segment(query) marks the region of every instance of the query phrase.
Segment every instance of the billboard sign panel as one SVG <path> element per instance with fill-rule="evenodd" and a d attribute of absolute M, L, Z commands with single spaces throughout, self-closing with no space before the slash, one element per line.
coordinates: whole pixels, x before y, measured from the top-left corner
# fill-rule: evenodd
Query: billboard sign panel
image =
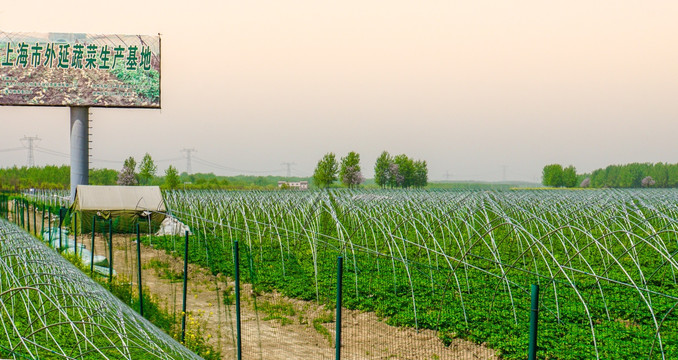
<path fill-rule="evenodd" d="M 80 106 L 134 108 L 160 108 L 160 36 L 128 35 L 100 35 L 69 33 L 10 33 L 0 31 L 0 105 L 57 106 Z"/>

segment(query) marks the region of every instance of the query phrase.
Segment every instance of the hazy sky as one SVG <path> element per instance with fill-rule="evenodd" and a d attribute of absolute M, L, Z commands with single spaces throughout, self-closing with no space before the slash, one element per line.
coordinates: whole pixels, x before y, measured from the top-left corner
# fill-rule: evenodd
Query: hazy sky
<path fill-rule="evenodd" d="M 119 0 L 112 2 L 34 0 L 30 2 L 4 1 L 0 10 L 0 30 L 11 32 L 77 32 L 111 34 L 162 34 L 162 110 L 92 109 L 92 167 L 121 168 L 123 158 L 151 153 L 162 171 L 172 163 L 182 172 L 186 167 L 181 148 L 195 148 L 193 171 L 221 174 L 285 174 L 284 162 L 293 162 L 292 175 L 309 176 L 324 153 L 333 152 L 340 158 L 350 151 L 359 152 L 364 175 L 372 177 L 375 158 L 384 150 L 428 161 L 429 179 L 475 180 L 540 180 L 542 166 L 550 163 L 573 164 L 581 173 L 611 164 L 635 162 L 678 162 L 678 1 L 506 1 L 502 0 L 444 1 L 317 1 L 305 0 L 191 1 Z M 34 158 L 39 165 L 69 163 L 69 108 L 0 107 L 0 167 L 27 164 L 27 151 L 1 151 L 22 146 L 19 138 L 36 135 L 42 139 Z"/>

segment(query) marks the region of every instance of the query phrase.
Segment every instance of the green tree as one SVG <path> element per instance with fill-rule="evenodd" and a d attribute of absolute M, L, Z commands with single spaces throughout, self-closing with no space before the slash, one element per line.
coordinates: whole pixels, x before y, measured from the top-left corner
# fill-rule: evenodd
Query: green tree
<path fill-rule="evenodd" d="M 413 160 L 404 154 L 396 156 L 393 161 L 398 167 L 398 173 L 402 176 L 402 180 L 398 181 L 397 185 L 403 188 L 408 188 L 413 185 L 414 181 L 414 164 Z"/>
<path fill-rule="evenodd" d="M 427 165 L 426 161 L 419 160 L 414 162 L 414 171 L 413 186 L 420 188 L 426 187 L 428 180 L 428 174 Z"/>
<path fill-rule="evenodd" d="M 123 167 L 126 167 L 133 170 L 133 172 L 136 168 L 136 159 L 135 161 L 134 157 L 130 156 L 130 157 L 124 160 L 124 163 Z"/>
<path fill-rule="evenodd" d="M 667 185 L 669 187 L 678 187 L 678 164 L 670 164 L 672 165 L 667 165 L 668 180 Z"/>
<path fill-rule="evenodd" d="M 154 177 L 157 170 L 157 166 L 155 165 L 153 160 L 149 153 L 146 153 L 143 158 L 141 163 L 139 167 L 139 175 L 143 181 L 144 184 L 147 185 L 149 184 L 151 179 Z"/>
<path fill-rule="evenodd" d="M 668 179 L 669 175 L 668 168 L 667 164 L 661 162 L 654 164 L 650 172 L 651 176 L 655 181 L 656 187 L 664 188 L 668 186 Z"/>
<path fill-rule="evenodd" d="M 388 152 L 383 151 L 381 155 L 377 158 L 374 168 L 375 172 L 375 180 L 376 184 L 383 188 L 389 184 L 389 167 L 392 162 L 392 159 Z"/>
<path fill-rule="evenodd" d="M 329 187 L 333 182 L 337 180 L 338 164 L 334 153 L 327 153 L 318 163 L 314 172 L 313 176 L 313 180 L 316 186 L 323 188 Z"/>
<path fill-rule="evenodd" d="M 177 189 L 179 184 L 179 177 L 177 169 L 176 169 L 171 164 L 165 172 L 165 186 L 169 189 Z"/>
<path fill-rule="evenodd" d="M 342 183 L 346 186 L 350 188 L 356 187 L 365 180 L 364 179 L 361 173 L 360 160 L 360 155 L 357 153 L 352 151 L 345 157 L 341 158 L 341 166 L 339 172 L 339 178 Z"/>
<path fill-rule="evenodd" d="M 90 169 L 89 174 L 89 183 L 92 185 L 115 185 L 117 177 L 118 172 L 114 170 L 108 169 Z"/>
<path fill-rule="evenodd" d="M 135 172 L 136 162 L 133 157 L 130 157 L 124 161 L 124 165 L 122 170 L 118 174 L 117 184 L 119 185 L 130 186 L 138 184 L 138 180 L 137 180 Z"/>
<path fill-rule="evenodd" d="M 577 185 L 577 179 L 576 168 L 571 165 L 563 169 L 562 176 L 562 182 L 563 186 L 570 188 L 576 187 Z"/>
<path fill-rule="evenodd" d="M 559 187 L 563 185 L 563 169 L 561 165 L 557 164 L 553 164 L 543 167 L 543 177 L 542 181 L 545 186 Z"/>

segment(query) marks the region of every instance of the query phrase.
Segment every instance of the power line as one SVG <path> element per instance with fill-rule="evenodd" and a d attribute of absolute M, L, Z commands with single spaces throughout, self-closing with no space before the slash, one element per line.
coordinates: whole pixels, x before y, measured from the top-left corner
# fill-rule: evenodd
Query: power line
<path fill-rule="evenodd" d="M 253 171 L 247 170 L 228 167 L 223 165 L 219 164 L 203 159 L 194 156 L 194 160 L 199 163 L 213 168 L 235 172 L 239 172 L 249 174 L 271 174 L 282 169 L 267 170 L 263 171 Z"/>
<path fill-rule="evenodd" d="M 25 147 L 18 147 L 16 148 L 0 149 L 0 152 L 9 152 L 21 150 L 25 149 Z"/>
<path fill-rule="evenodd" d="M 52 155 L 57 156 L 70 158 L 70 156 L 69 154 L 53 150 L 44 148 L 39 146 L 35 146 L 35 151 Z"/>
<path fill-rule="evenodd" d="M 124 161 L 108 160 L 104 159 L 92 158 L 92 162 L 97 162 L 110 163 L 119 164 L 124 163 Z"/>
<path fill-rule="evenodd" d="M 33 137 L 24 136 L 20 141 L 26 141 L 28 145 L 27 144 L 28 152 L 28 167 L 33 167 L 35 166 L 34 155 L 34 142 L 36 141 L 40 141 L 41 139 L 37 137 L 37 135 Z"/>
<path fill-rule="evenodd" d="M 186 168 L 186 172 L 187 174 L 191 174 L 192 171 L 191 166 L 191 153 L 194 152 L 198 152 L 194 148 L 188 149 L 185 148 L 180 151 L 186 153 L 186 159 L 187 163 Z"/>
<path fill-rule="evenodd" d="M 183 159 L 182 157 L 178 157 L 180 158 L 176 158 L 164 159 L 154 160 L 154 162 L 166 162 L 177 161 Z"/>
<path fill-rule="evenodd" d="M 287 178 L 291 177 L 291 166 L 293 165 L 297 165 L 293 162 L 284 162 L 280 164 L 283 165 L 285 165 L 287 169 L 286 176 Z"/>

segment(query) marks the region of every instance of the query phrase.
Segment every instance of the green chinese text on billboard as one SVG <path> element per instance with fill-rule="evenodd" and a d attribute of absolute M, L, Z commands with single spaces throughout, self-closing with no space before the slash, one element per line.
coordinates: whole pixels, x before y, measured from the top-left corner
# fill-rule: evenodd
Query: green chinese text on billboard
<path fill-rule="evenodd" d="M 65 33 L 9 33 L 0 31 L 0 105 L 84 106 L 105 107 L 160 108 L 160 36 L 126 35 L 100 35 Z"/>

